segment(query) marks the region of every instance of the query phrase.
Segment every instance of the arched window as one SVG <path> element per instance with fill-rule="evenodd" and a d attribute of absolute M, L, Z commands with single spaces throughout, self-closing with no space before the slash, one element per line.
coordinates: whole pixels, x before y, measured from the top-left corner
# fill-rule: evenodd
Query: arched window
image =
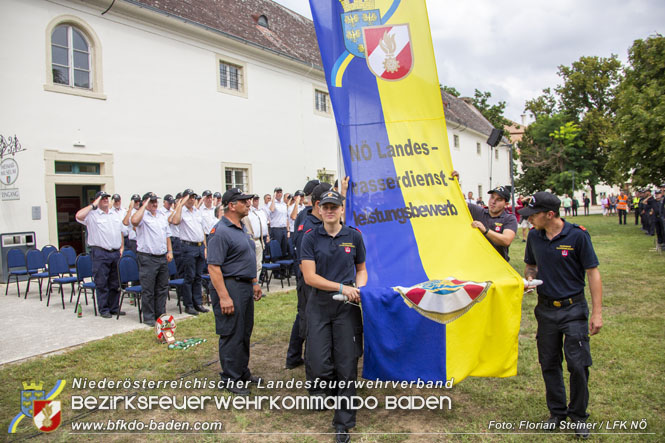
<path fill-rule="evenodd" d="M 105 100 L 107 96 L 103 94 L 101 42 L 92 28 L 84 21 L 78 17 L 71 15 L 62 15 L 52 19 L 46 28 L 46 73 L 44 89 L 48 91 L 75 95 Z"/>
<path fill-rule="evenodd" d="M 266 16 L 265 15 L 261 15 L 258 19 L 257 24 L 258 22 L 258 25 L 263 27 L 268 28 L 268 20 Z"/>
<path fill-rule="evenodd" d="M 51 38 L 52 72 L 54 83 L 79 88 L 92 89 L 90 46 L 86 38 L 82 32 L 73 26 L 68 24 L 64 24 L 55 27 L 52 33 Z"/>

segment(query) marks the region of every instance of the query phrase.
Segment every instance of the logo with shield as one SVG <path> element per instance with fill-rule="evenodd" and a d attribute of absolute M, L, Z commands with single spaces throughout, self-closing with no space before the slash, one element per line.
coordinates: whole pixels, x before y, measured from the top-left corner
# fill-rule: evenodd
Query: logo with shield
<path fill-rule="evenodd" d="M 381 14 L 379 9 L 363 9 L 369 7 L 362 4 L 361 9 L 347 10 L 355 7 L 356 3 L 350 3 L 349 6 L 344 6 L 346 11 L 341 16 L 341 20 L 345 46 L 348 51 L 355 56 L 364 58 L 366 53 L 366 46 L 364 42 L 363 28 L 369 26 L 376 26 L 381 24 Z M 365 3 L 373 4 L 373 2 L 364 2 Z M 363 3 L 357 2 L 359 4 Z"/>
<path fill-rule="evenodd" d="M 384 26 L 368 27 L 363 28 L 364 40 L 366 47 L 366 59 L 369 69 L 380 79 L 392 81 L 400 80 L 408 76 L 413 67 L 414 61 L 409 25 L 407 24 L 385 25 Z"/>
<path fill-rule="evenodd" d="M 23 382 L 23 388 L 24 388 L 21 392 L 21 409 L 22 413 L 29 417 L 34 417 L 34 400 L 43 400 L 45 397 L 45 392 L 42 388 L 44 384 L 42 382 L 38 383 L 32 382 L 31 383 Z"/>
<path fill-rule="evenodd" d="M 53 400 L 36 400 L 34 403 L 34 414 L 33 421 L 38 429 L 43 432 L 51 432 L 57 429 L 61 422 L 61 402 Z"/>

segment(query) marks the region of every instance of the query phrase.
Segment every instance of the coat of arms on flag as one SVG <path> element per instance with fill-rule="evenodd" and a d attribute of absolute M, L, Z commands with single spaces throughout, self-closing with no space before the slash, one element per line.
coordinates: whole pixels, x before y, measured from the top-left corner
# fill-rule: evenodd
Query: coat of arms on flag
<path fill-rule="evenodd" d="M 38 400 L 34 402 L 34 414 L 33 421 L 38 429 L 43 432 L 51 432 L 57 429 L 61 422 L 61 402 L 53 400 Z"/>
<path fill-rule="evenodd" d="M 366 47 L 366 57 L 368 66 L 372 73 L 385 80 L 400 80 L 406 77 L 412 70 L 414 61 L 413 57 L 409 26 L 408 24 L 399 24 L 397 25 L 389 25 L 369 27 L 363 28 L 364 40 Z"/>
<path fill-rule="evenodd" d="M 339 0 L 345 12 L 341 16 L 343 35 L 345 46 L 349 53 L 353 54 L 354 56 L 364 58 L 366 48 L 362 29 L 367 26 L 375 26 L 381 24 L 381 15 L 380 10 L 375 9 L 375 0 Z"/>
<path fill-rule="evenodd" d="M 439 323 L 446 324 L 458 318 L 483 299 L 492 284 L 491 282 L 482 282 L 462 281 L 452 278 L 442 280 L 432 280 L 410 287 L 399 287 L 392 288 L 401 294 L 407 306 L 415 309 L 424 316 Z"/>

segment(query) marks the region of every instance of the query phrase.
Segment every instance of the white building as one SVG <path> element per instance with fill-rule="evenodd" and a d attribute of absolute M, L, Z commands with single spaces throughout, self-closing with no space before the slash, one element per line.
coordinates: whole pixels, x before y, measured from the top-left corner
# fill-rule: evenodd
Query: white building
<path fill-rule="evenodd" d="M 0 182 L 0 233 L 35 231 L 38 248 L 47 243 L 60 247 L 69 243 L 81 252 L 83 244 L 82 226 L 74 221 L 74 213 L 99 190 L 122 195 L 126 207 L 131 194 L 152 191 L 161 196 L 186 189 L 221 191 L 237 185 L 252 193 L 271 193 L 276 184 L 291 192 L 302 187 L 307 179 L 323 175 L 334 180 L 337 174 L 337 137 L 312 21 L 268 0 L 1 0 L 0 89 L 3 105 L 0 109 L 0 131 L 3 153 L 1 170 L 7 173 Z M 453 162 L 462 175 L 463 191 L 487 193 L 491 172 L 493 185 L 508 183 L 508 154 L 503 147 L 491 153 L 485 142 L 492 128 L 475 109 L 452 97 L 446 109 Z"/>

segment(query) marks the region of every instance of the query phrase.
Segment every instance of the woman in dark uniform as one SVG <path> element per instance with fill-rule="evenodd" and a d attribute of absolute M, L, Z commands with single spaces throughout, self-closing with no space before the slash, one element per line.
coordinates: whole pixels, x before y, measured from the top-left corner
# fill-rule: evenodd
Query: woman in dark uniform
<path fill-rule="evenodd" d="M 360 290 L 367 282 L 367 273 L 365 265 L 365 248 L 361 233 L 357 229 L 341 224 L 343 197 L 337 192 L 333 190 L 323 193 L 320 204 L 320 212 L 323 224 L 304 233 L 301 249 L 301 265 L 306 284 L 314 288 L 314 292 L 310 295 L 306 310 L 307 326 L 307 358 L 315 381 L 333 383 L 326 391 L 329 395 L 338 397 L 333 423 L 338 443 L 351 441 L 347 430 L 355 426 L 356 411 L 350 407 L 350 398 L 356 394 L 354 382 L 357 378 L 357 360 L 362 354 L 362 318 L 359 306 Z M 350 304 L 334 300 L 332 296 L 340 293 L 347 297 Z M 344 381 L 344 388 L 340 383 Z"/>

